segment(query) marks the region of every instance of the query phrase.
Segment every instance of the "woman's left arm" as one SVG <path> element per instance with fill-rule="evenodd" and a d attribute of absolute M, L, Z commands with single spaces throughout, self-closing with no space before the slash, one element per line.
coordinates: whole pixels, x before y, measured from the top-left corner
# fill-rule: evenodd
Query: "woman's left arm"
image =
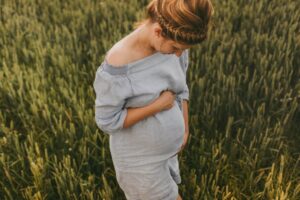
<path fill-rule="evenodd" d="M 182 103 L 183 110 L 183 114 L 185 125 L 185 133 L 189 133 L 189 129 L 188 114 L 188 102 L 187 100 L 183 100 Z"/>
<path fill-rule="evenodd" d="M 189 89 L 187 83 L 185 83 L 185 87 L 184 89 L 179 95 L 182 100 L 182 108 L 184 120 L 185 127 L 184 138 L 183 143 L 179 151 L 180 152 L 185 146 L 187 142 L 189 134 L 189 123 L 188 116 L 189 108 L 188 110 L 189 100 Z M 189 50 L 187 49 L 181 55 L 179 60 L 183 69 L 184 74 L 186 80 L 186 75 L 189 64 Z"/>
<path fill-rule="evenodd" d="M 188 139 L 189 133 L 189 128 L 188 113 L 188 102 L 187 100 L 183 100 L 182 103 L 183 114 L 185 126 L 184 138 L 183 143 L 179 151 L 179 152 L 182 151 L 186 144 Z"/>

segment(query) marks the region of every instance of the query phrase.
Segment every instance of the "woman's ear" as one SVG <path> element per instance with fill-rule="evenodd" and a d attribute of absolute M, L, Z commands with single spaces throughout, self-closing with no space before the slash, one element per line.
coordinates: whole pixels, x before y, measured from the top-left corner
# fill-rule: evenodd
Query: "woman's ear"
<path fill-rule="evenodd" d="M 154 26 L 154 32 L 155 36 L 159 38 L 162 37 L 161 32 L 162 34 L 162 30 L 159 24 L 157 23 L 155 23 Z"/>

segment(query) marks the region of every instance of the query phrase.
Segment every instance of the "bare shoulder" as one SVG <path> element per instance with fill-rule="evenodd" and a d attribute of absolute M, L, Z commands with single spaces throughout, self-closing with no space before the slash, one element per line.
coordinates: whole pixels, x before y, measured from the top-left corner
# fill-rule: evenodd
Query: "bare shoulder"
<path fill-rule="evenodd" d="M 117 43 L 108 51 L 105 58 L 107 63 L 115 67 L 121 67 L 127 64 L 128 63 L 129 53 L 130 52 L 126 47 L 125 45 L 121 43 Z"/>

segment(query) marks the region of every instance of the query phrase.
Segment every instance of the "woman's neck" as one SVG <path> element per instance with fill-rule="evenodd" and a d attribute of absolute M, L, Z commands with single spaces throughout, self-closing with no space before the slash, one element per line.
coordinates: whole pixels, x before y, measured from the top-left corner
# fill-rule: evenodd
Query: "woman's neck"
<path fill-rule="evenodd" d="M 137 52 L 142 52 L 146 55 L 150 55 L 155 53 L 157 52 L 153 46 L 152 46 L 150 38 L 151 36 L 151 26 L 149 23 L 145 23 L 141 25 L 127 36 L 128 42 L 129 46 L 130 44 L 131 49 L 133 49 Z"/>

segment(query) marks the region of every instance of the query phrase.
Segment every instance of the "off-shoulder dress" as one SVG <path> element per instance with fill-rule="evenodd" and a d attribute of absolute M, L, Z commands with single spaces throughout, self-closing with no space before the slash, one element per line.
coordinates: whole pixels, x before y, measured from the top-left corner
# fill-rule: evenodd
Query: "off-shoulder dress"
<path fill-rule="evenodd" d="M 95 120 L 97 125 L 102 132 L 109 135 L 109 146 L 118 183 L 128 200 L 176 200 L 178 193 L 178 188 L 177 184 L 181 184 L 181 179 L 178 160 L 178 152 L 183 142 L 185 126 L 182 108 L 182 100 L 189 100 L 189 89 L 186 80 L 186 74 L 188 66 L 188 56 L 189 50 L 185 50 L 179 58 L 174 54 L 163 54 L 158 52 L 146 57 L 128 64 L 116 67 L 109 64 L 105 59 L 97 69 L 93 85 L 96 96 L 95 103 Z M 123 128 L 123 124 L 127 113 L 127 108 L 141 107 L 149 104 L 159 97 L 160 93 L 167 89 L 176 92 L 176 97 L 175 102 L 173 107 L 155 114 L 140 121 L 128 128 Z"/>

